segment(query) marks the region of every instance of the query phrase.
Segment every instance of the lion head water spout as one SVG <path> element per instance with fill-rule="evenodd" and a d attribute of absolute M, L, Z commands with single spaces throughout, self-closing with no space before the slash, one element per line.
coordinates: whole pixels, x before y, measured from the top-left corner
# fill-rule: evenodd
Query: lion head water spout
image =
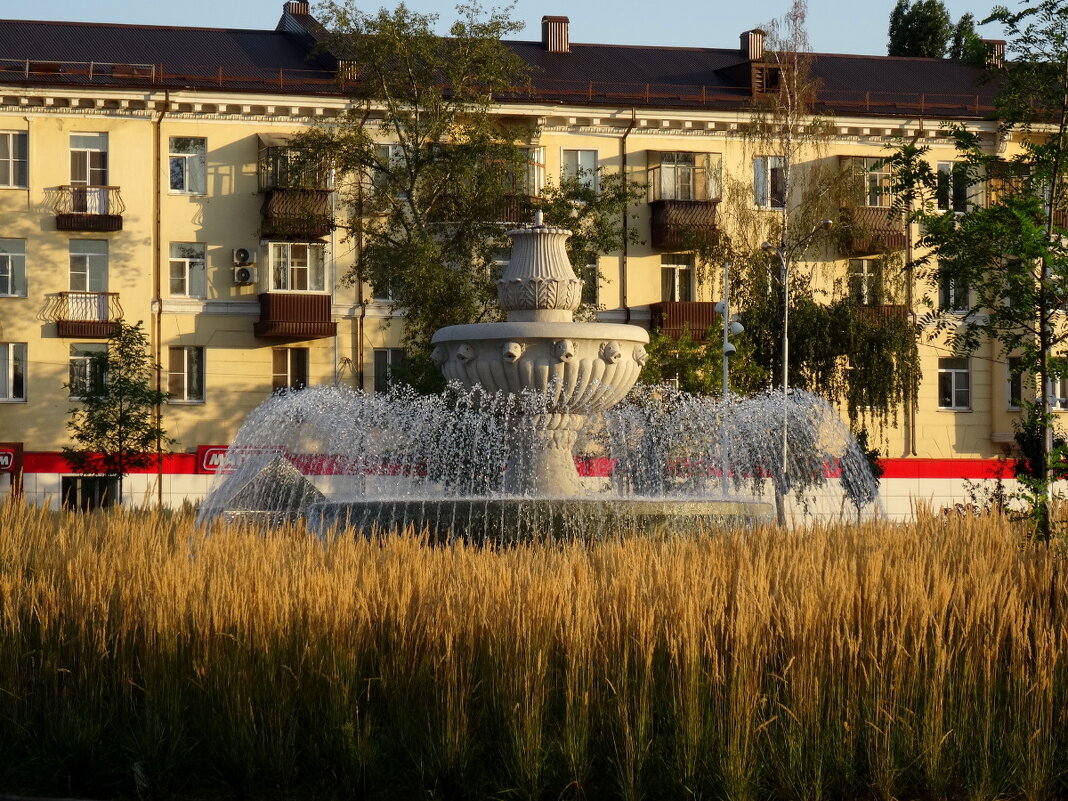
<path fill-rule="evenodd" d="M 647 331 L 637 326 L 574 322 L 573 314 L 581 302 L 583 282 L 576 277 L 564 248 L 569 231 L 544 225 L 538 212 L 534 226 L 509 232 L 513 242 L 512 257 L 498 284 L 498 300 L 507 317 L 507 322 L 449 326 L 434 333 L 432 358 L 448 380 L 491 393 L 526 394 L 534 403 L 518 429 L 515 453 L 507 468 L 507 486 L 514 494 L 547 497 L 572 497 L 584 494 L 572 455 L 576 437 L 589 417 L 616 405 L 634 385 L 646 358 Z"/>

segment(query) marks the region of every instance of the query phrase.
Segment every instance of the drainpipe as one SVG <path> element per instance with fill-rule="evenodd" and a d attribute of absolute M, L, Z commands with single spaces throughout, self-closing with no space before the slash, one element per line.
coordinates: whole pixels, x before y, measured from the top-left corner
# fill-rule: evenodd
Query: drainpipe
<path fill-rule="evenodd" d="M 628 301 L 628 264 L 629 232 L 629 209 L 624 207 L 622 220 L 623 238 L 621 258 L 621 304 L 625 313 L 625 324 L 631 324 L 631 311 Z M 620 140 L 621 174 L 623 180 L 627 181 L 627 140 L 636 123 L 636 111 L 632 108 L 630 121 Z"/>
<path fill-rule="evenodd" d="M 154 128 L 153 217 L 153 233 L 152 237 L 153 255 L 152 267 L 153 275 L 153 293 L 152 304 L 153 308 L 154 388 L 157 393 L 162 392 L 162 350 L 161 339 L 162 333 L 161 260 L 160 246 L 161 238 L 161 198 L 162 186 L 160 177 L 162 168 L 161 123 L 169 108 L 169 90 L 164 90 L 164 107 L 158 113 L 153 123 Z M 163 479 L 162 439 L 158 434 L 156 439 L 157 473 L 157 504 L 161 507 L 163 503 L 162 483 Z M 153 411 L 154 423 L 158 431 L 162 429 L 162 404 L 157 402 Z"/>

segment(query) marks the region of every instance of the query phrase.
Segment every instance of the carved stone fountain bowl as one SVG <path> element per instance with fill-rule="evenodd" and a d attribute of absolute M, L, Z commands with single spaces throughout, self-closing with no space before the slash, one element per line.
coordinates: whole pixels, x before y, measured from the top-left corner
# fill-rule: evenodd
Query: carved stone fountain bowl
<path fill-rule="evenodd" d="M 531 321 L 488 323 L 451 326 L 438 330 L 433 337 L 433 358 L 448 381 L 457 381 L 469 388 L 480 386 L 487 391 L 519 394 L 527 390 L 545 394 L 548 406 L 555 412 L 587 415 L 601 412 L 619 402 L 635 384 L 647 356 L 648 333 L 640 327 L 620 324 Z"/>

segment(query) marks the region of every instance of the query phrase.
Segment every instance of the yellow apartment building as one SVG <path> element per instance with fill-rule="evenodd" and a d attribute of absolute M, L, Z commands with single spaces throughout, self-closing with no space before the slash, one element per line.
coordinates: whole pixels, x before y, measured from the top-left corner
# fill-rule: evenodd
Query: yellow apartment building
<path fill-rule="evenodd" d="M 150 336 L 159 386 L 172 395 L 161 411 L 163 425 L 177 443 L 156 469 L 125 482 L 129 499 L 176 504 L 203 496 L 223 450 L 246 415 L 277 389 L 336 383 L 371 392 L 384 389 L 399 346 L 402 320 L 389 323 L 390 307 L 367 287 L 339 282 L 353 261 L 352 246 L 330 225 L 337 202 L 330 174 L 295 183 L 289 168 L 288 135 L 343 112 L 348 102 L 335 59 L 314 49 L 317 26 L 305 2 L 286 2 L 275 29 L 239 30 L 5 20 L 0 32 L 0 488 L 43 502 L 93 506 L 109 486 L 105 479 L 74 475 L 61 457 L 69 410 L 87 380 L 88 354 L 103 348 L 115 320 L 142 321 Z M 681 233 L 715 227 L 722 186 L 729 180 L 751 187 L 754 210 L 780 215 L 781 154 L 755 151 L 742 135 L 753 101 L 775 78 L 759 32 L 744 32 L 737 46 L 714 48 L 631 47 L 571 43 L 567 18 L 546 16 L 540 40 L 506 43 L 535 69 L 531 92 L 500 101 L 499 112 L 533 123 L 534 186 L 585 167 L 623 172 L 648 186 L 648 201 L 630 210 L 644 243 L 599 258 L 599 319 L 673 330 L 687 321 L 695 331 L 711 324 L 720 280 L 696 281 L 692 254 L 677 249 Z M 867 166 L 894 140 L 916 138 L 931 146 L 931 161 L 949 165 L 956 151 L 940 133 L 946 122 L 963 123 L 999 147 L 990 88 L 975 82 L 980 70 L 954 61 L 818 54 L 811 59 L 820 108 L 833 113 L 834 130 L 818 158 Z M 950 500 L 963 479 L 985 477 L 1012 440 L 1013 401 L 1006 364 L 992 347 L 963 360 L 921 337 L 922 382 L 917 405 L 873 437 L 889 466 L 884 486 L 902 504 L 915 495 Z M 872 192 L 862 213 L 872 222 L 873 241 L 820 257 L 819 274 L 863 298 L 881 254 L 907 248 L 909 237 L 886 216 L 886 197 Z M 913 287 L 911 309 L 900 303 L 879 313 L 911 315 L 938 287 Z"/>

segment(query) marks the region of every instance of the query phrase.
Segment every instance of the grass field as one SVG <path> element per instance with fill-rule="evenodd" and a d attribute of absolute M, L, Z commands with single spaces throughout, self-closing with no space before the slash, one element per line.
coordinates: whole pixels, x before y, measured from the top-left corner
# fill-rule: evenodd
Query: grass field
<path fill-rule="evenodd" d="M 621 538 L 588 546 L 532 546 L 500 550 L 428 547 L 416 537 L 314 539 L 298 531 L 195 530 L 188 515 L 133 512 L 70 515 L 11 505 L 0 508 L 0 792 L 145 798 L 604 799 L 1056 799 L 1068 794 L 1068 576 L 1061 548 L 1029 545 L 1002 518 L 930 519 L 906 527 L 883 524 L 710 532 L 666 539 Z"/>

